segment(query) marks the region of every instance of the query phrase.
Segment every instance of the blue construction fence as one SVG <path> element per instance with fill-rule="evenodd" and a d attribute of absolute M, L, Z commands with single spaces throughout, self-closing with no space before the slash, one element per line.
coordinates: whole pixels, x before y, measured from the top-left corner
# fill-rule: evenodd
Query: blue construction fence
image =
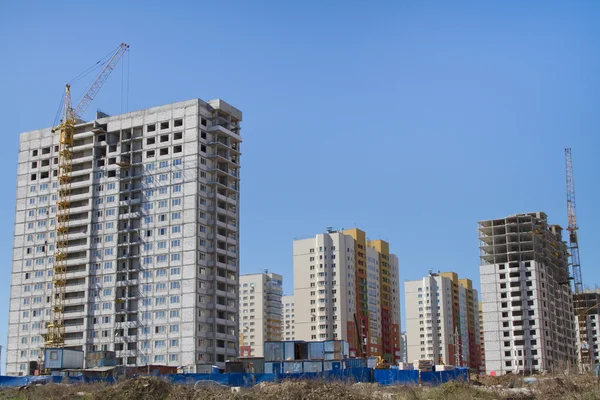
<path fill-rule="evenodd" d="M 226 386 L 245 387 L 251 387 L 262 382 L 275 382 L 287 380 L 313 380 L 373 383 L 387 386 L 392 385 L 411 385 L 436 386 L 451 381 L 460 381 L 467 382 L 469 378 L 468 368 L 457 368 L 453 370 L 434 372 L 420 372 L 416 370 L 353 368 L 344 369 L 321 372 L 265 374 L 236 373 L 220 374 L 171 374 L 160 376 L 173 384 L 195 384 L 200 381 L 209 384 L 218 384 Z M 0 376 L 0 387 L 20 387 L 34 384 L 57 383 L 92 383 L 96 382 L 115 383 L 117 379 L 113 376 L 93 377 L 79 375 L 81 376 L 21 376 L 17 377 L 7 376 Z"/>

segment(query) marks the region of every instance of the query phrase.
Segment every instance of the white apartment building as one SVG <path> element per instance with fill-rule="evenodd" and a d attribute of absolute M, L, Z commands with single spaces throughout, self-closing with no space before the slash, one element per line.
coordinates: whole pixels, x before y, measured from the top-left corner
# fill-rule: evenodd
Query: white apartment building
<path fill-rule="evenodd" d="M 576 307 L 576 313 L 575 318 L 576 324 L 577 344 L 581 338 L 581 347 L 577 346 L 577 355 L 578 359 L 581 364 L 581 370 L 593 371 L 596 364 L 600 359 L 599 355 L 600 333 L 599 322 L 600 324 L 600 289 L 586 289 L 581 293 L 574 296 L 574 304 Z"/>
<path fill-rule="evenodd" d="M 282 304 L 283 310 L 281 330 L 282 334 L 282 340 L 289 341 L 295 340 L 295 312 L 294 295 L 283 295 L 282 298 Z"/>
<path fill-rule="evenodd" d="M 421 280 L 405 281 L 405 288 L 407 351 L 407 358 L 409 362 L 421 359 L 431 359 L 437 364 L 444 364 L 470 367 L 476 371 L 480 368 L 480 347 L 477 292 L 469 279 L 458 279 L 457 274 L 451 272 L 439 273 L 430 272 L 428 276 Z"/>
<path fill-rule="evenodd" d="M 266 269 L 264 273 L 240 275 L 239 293 L 240 299 L 239 310 L 240 356 L 264 357 L 264 341 L 282 341 L 281 329 L 282 315 L 282 275 L 270 273 Z"/>
<path fill-rule="evenodd" d="M 450 345 L 455 343 L 455 333 L 452 309 L 453 302 L 452 289 L 452 281 L 446 277 L 435 274 L 431 274 L 421 280 L 405 281 L 405 290 L 407 349 L 407 358 L 409 362 L 421 359 L 431 359 L 436 364 L 449 363 L 450 357 Z"/>
<path fill-rule="evenodd" d="M 208 363 L 224 366 L 225 361 L 236 357 L 238 336 L 237 302 L 239 233 L 240 127 L 243 113 L 221 100 L 204 101 L 196 99 L 114 116 L 99 115 L 95 121 L 78 123 L 75 128 L 70 186 L 58 182 L 58 136 L 48 128 L 20 134 L 7 355 L 7 375 L 32 373 L 29 362 L 39 360 L 53 295 L 53 276 L 57 190 L 69 190 L 66 277 L 64 301 L 65 347 L 84 351 L 115 350 L 119 364 L 132 365 L 158 364 L 180 366 Z"/>
<path fill-rule="evenodd" d="M 486 373 L 503 374 L 509 372 L 532 372 L 564 370 L 577 364 L 576 347 L 576 334 L 566 246 L 562 239 L 562 227 L 548 224 L 546 213 L 541 212 L 512 215 L 504 218 L 479 222 L 479 231 L 481 262 L 480 270 L 482 301 L 482 310 L 485 350 Z"/>
<path fill-rule="evenodd" d="M 400 328 L 399 274 L 397 257 L 389 252 L 388 243 L 380 240 L 368 241 L 364 232 L 357 229 L 338 231 L 329 230 L 325 233 L 318 234 L 314 237 L 294 241 L 294 298 L 296 303 L 295 314 L 295 338 L 299 340 L 324 340 L 339 339 L 349 342 L 351 356 L 381 355 L 393 362 L 401 359 Z M 298 307 L 298 299 L 302 299 L 303 307 Z"/>

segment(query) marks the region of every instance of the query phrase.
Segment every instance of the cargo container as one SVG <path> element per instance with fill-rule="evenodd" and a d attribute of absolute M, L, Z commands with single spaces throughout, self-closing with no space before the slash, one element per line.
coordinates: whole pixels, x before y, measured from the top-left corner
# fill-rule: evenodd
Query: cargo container
<path fill-rule="evenodd" d="M 265 361 L 284 361 L 284 342 L 264 342 L 264 355 Z"/>
<path fill-rule="evenodd" d="M 107 367 L 112 366 L 116 366 L 116 353 L 113 351 L 99 351 L 97 352 L 88 352 L 86 355 L 86 368 Z"/>
<path fill-rule="evenodd" d="M 44 351 L 44 367 L 47 369 L 82 369 L 84 362 L 84 351 L 65 348 L 46 348 Z"/>
<path fill-rule="evenodd" d="M 326 340 L 328 341 L 324 341 L 324 350 L 326 353 L 335 352 L 341 352 L 342 350 L 342 341 L 334 340 Z"/>
<path fill-rule="evenodd" d="M 314 360 L 319 360 L 324 359 L 324 343 L 322 342 L 310 342 L 309 344 L 308 342 L 309 350 L 309 359 Z"/>
<path fill-rule="evenodd" d="M 284 344 L 284 360 L 304 360 L 309 359 L 309 343 L 302 341 L 285 341 Z"/>
<path fill-rule="evenodd" d="M 342 360 L 343 358 L 343 356 L 341 352 L 325 352 L 324 357 L 325 360 Z"/>
<path fill-rule="evenodd" d="M 239 362 L 240 361 L 244 363 L 244 369 L 246 373 L 264 373 L 265 365 L 265 361 L 263 357 L 245 357 L 243 358 L 239 358 Z"/>
<path fill-rule="evenodd" d="M 324 371 L 340 370 L 343 369 L 343 366 L 341 361 L 324 361 L 323 363 L 323 367 Z"/>
<path fill-rule="evenodd" d="M 269 374 L 278 374 L 282 373 L 283 369 L 282 368 L 282 362 L 275 362 L 265 361 L 264 368 L 264 373 Z"/>
<path fill-rule="evenodd" d="M 243 373 L 245 372 L 244 367 L 244 363 L 240 361 L 227 361 L 225 364 L 225 373 Z"/>
<path fill-rule="evenodd" d="M 283 372 L 287 374 L 288 373 L 300 373 L 304 372 L 303 367 L 303 362 L 301 361 L 288 361 L 283 363 Z"/>
<path fill-rule="evenodd" d="M 183 373 L 189 373 L 193 372 L 201 374 L 219 374 L 220 372 L 218 367 L 211 364 L 196 364 L 195 367 L 195 371 L 186 370 L 184 369 Z"/>
<path fill-rule="evenodd" d="M 306 372 L 323 372 L 323 361 L 317 360 L 319 361 L 312 360 L 310 361 L 304 361 L 303 368 L 305 373 Z"/>
<path fill-rule="evenodd" d="M 345 366 L 347 368 L 362 368 L 366 366 L 366 360 L 361 358 L 348 358 L 344 360 Z"/>

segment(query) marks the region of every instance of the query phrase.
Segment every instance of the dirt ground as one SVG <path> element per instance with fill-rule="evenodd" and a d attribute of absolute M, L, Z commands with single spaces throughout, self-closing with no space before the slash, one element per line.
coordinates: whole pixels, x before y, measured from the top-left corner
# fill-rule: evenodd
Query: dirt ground
<path fill-rule="evenodd" d="M 600 386 L 594 376 L 577 376 L 540 377 L 537 382 L 528 383 L 521 378 L 513 376 L 491 377 L 479 377 L 468 384 L 456 382 L 451 382 L 435 388 L 429 388 L 402 386 L 386 387 L 375 384 L 314 381 L 288 381 L 277 383 L 262 383 L 250 389 L 242 389 L 234 392 L 231 388 L 209 383 L 190 385 L 175 385 L 154 377 L 142 377 L 121 382 L 115 385 L 94 384 L 90 385 L 69 385 L 55 384 L 17 389 L 0 389 L 0 399 L 37 400 L 71 399 L 78 400 L 168 400 L 176 399 L 189 400 L 219 400 L 223 399 L 246 400 L 258 399 L 263 400 L 334 400 L 391 399 L 424 400 L 513 399 L 522 400 L 585 400 L 600 399 Z"/>

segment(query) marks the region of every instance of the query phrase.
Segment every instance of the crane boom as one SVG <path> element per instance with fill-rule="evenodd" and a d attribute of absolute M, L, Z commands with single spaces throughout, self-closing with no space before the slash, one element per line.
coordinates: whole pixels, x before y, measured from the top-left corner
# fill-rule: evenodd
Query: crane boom
<path fill-rule="evenodd" d="M 574 182 L 572 164 L 571 148 L 565 148 L 566 168 L 567 207 L 568 211 L 568 226 L 567 230 L 569 233 L 569 251 L 571 255 L 571 263 L 574 286 L 574 293 L 578 294 L 583 292 L 583 287 L 578 244 L 578 236 L 577 232 L 578 228 L 576 216 L 576 208 Z"/>
<path fill-rule="evenodd" d="M 102 70 L 94 82 L 90 87 L 77 106 L 73 110 L 73 118 L 77 119 L 82 117 L 86 110 L 93 100 L 121 58 L 124 53 L 129 47 L 129 45 L 122 43 Z"/>
<path fill-rule="evenodd" d="M 54 260 L 52 270 L 52 303 L 50 319 L 48 324 L 45 343 L 47 347 L 63 348 L 65 340 L 65 323 L 64 314 L 66 290 L 68 250 L 68 239 L 70 215 L 70 201 L 73 163 L 72 165 L 75 124 L 83 115 L 124 53 L 130 47 L 126 44 L 122 43 L 102 70 L 76 107 L 72 108 L 70 85 L 66 84 L 61 124 L 52 130 L 59 133 L 58 176 L 58 185 L 56 206 L 55 243 Z"/>

